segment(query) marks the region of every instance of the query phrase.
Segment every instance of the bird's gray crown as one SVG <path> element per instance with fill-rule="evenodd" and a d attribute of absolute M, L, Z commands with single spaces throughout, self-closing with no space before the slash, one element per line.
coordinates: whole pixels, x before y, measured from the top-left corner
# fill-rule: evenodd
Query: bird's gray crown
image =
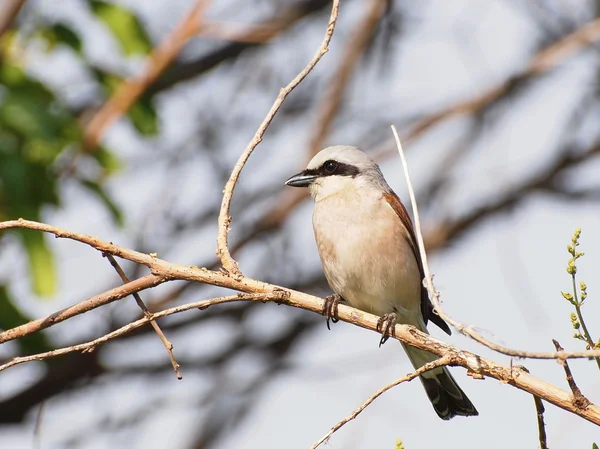
<path fill-rule="evenodd" d="M 379 166 L 366 154 L 356 147 L 339 145 L 325 148 L 315 155 L 308 165 L 304 173 L 319 176 L 328 176 L 337 175 L 355 177 L 359 174 L 373 172 L 380 174 Z"/>

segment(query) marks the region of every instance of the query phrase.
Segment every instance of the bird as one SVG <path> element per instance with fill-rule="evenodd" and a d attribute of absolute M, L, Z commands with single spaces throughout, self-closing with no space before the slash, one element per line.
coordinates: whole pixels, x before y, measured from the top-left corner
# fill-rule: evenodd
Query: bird
<path fill-rule="evenodd" d="M 314 202 L 312 221 L 317 248 L 328 284 L 335 294 L 327 298 L 323 314 L 335 319 L 338 303 L 343 300 L 353 307 L 380 316 L 377 328 L 383 330 L 380 346 L 393 331 L 396 322 L 411 325 L 428 335 L 427 324 L 429 320 L 450 335 L 451 331 L 447 324 L 435 311 L 423 283 L 424 271 L 411 219 L 405 207 L 386 181 L 379 167 L 366 153 L 353 146 L 338 145 L 325 148 L 314 156 L 303 171 L 292 176 L 284 184 L 288 186 L 307 188 Z M 434 410 L 441 419 L 448 420 L 456 416 L 477 416 L 478 411 L 444 365 L 424 373 L 419 377 Z M 402 343 L 415 370 L 437 359 L 436 355 Z"/>

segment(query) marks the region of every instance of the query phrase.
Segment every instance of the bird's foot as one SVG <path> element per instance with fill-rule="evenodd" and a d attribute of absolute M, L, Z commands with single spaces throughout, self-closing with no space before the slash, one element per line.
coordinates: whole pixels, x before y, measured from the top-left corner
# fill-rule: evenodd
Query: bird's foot
<path fill-rule="evenodd" d="M 395 326 L 397 321 L 397 317 L 395 313 L 388 313 L 379 318 L 376 329 L 381 333 L 381 337 L 380 341 L 379 346 L 380 347 L 388 340 L 390 336 L 395 337 Z"/>
<path fill-rule="evenodd" d="M 333 323 L 337 323 L 339 321 L 338 314 L 338 306 L 340 302 L 344 301 L 340 295 L 336 294 L 333 294 L 326 297 L 322 313 L 322 315 L 327 318 L 326 323 L 328 329 L 330 330 L 330 319 Z"/>

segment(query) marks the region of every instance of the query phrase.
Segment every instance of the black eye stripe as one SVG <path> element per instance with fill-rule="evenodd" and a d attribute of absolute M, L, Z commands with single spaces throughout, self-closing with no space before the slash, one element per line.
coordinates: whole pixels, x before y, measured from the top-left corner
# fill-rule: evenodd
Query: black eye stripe
<path fill-rule="evenodd" d="M 342 176 L 349 176 L 353 178 L 359 174 L 359 169 L 355 166 L 332 160 L 329 160 L 324 162 L 321 166 L 315 169 L 306 169 L 303 173 L 307 175 L 312 175 L 320 177 L 331 176 L 335 175 Z"/>

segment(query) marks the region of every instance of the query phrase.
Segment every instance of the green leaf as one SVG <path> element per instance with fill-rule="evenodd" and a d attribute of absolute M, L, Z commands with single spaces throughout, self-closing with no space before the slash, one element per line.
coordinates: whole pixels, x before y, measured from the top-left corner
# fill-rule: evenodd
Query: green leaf
<path fill-rule="evenodd" d="M 595 443 L 593 443 L 592 448 L 593 449 L 599 449 L 598 445 Z"/>
<path fill-rule="evenodd" d="M 26 78 L 25 72 L 21 67 L 11 64 L 6 63 L 4 60 L 0 67 L 0 84 L 3 84 L 9 87 L 19 86 Z"/>
<path fill-rule="evenodd" d="M 3 211 L 12 218 L 21 217 L 29 219 L 38 220 L 40 215 L 40 209 L 46 204 L 57 205 L 59 201 L 57 190 L 57 179 L 48 168 L 48 166 L 30 158 L 23 149 L 23 138 L 4 130 L 0 123 L 0 135 L 6 135 L 5 139 L 0 138 L 0 142 L 10 142 L 9 136 L 13 136 L 17 149 L 8 146 L 0 148 L 0 181 L 2 185 L 3 205 Z"/>
<path fill-rule="evenodd" d="M 106 175 L 110 175 L 122 169 L 123 165 L 119 158 L 113 153 L 105 147 L 100 147 L 92 153 L 92 155 L 103 169 Z"/>
<path fill-rule="evenodd" d="M 122 49 L 127 56 L 138 54 L 148 54 L 152 49 L 152 45 L 149 37 L 137 16 L 126 9 L 118 5 L 99 0 L 90 0 L 90 5 L 94 14 L 108 26 L 119 43 Z"/>
<path fill-rule="evenodd" d="M 38 296 L 49 296 L 55 293 L 57 287 L 54 258 L 45 241 L 44 234 L 38 231 L 26 229 L 19 229 L 19 233 L 22 238 L 28 255 L 32 285 L 33 289 Z"/>
<path fill-rule="evenodd" d="M 56 37 L 57 42 L 65 45 L 70 47 L 78 53 L 81 53 L 83 48 L 82 42 L 78 35 L 70 28 L 63 24 L 59 23 L 53 26 L 52 29 Z"/>
<path fill-rule="evenodd" d="M 40 34 L 48 43 L 49 49 L 53 49 L 56 45 L 60 44 L 65 45 L 71 48 L 79 54 L 81 55 L 83 47 L 82 42 L 78 35 L 69 27 L 61 23 L 57 23 L 50 27 L 46 28 L 40 30 Z"/>
<path fill-rule="evenodd" d="M 116 204 L 105 191 L 100 184 L 92 181 L 87 180 L 83 180 L 81 184 L 89 190 L 89 191 L 93 193 L 102 201 L 109 211 L 115 223 L 120 226 L 123 226 L 124 222 L 123 216 L 121 211 Z"/>
<path fill-rule="evenodd" d="M 10 297 L 5 286 L 0 284 L 0 329 L 7 330 L 29 322 L 31 319 L 15 306 L 13 301 Z M 38 332 L 20 338 L 15 341 L 20 348 L 22 355 L 29 355 L 48 351 L 53 349 L 45 334 Z"/>
<path fill-rule="evenodd" d="M 0 106 L 0 120 L 9 128 L 25 136 L 31 137 L 52 138 L 60 133 L 60 123 L 44 108 L 49 106 L 47 101 L 41 101 L 35 96 L 23 91 L 10 89 L 2 99 Z"/>
<path fill-rule="evenodd" d="M 140 134 L 147 136 L 157 135 L 158 131 L 158 125 L 157 114 L 153 104 L 152 98 L 146 95 L 141 97 L 137 102 L 133 104 L 128 113 L 129 118 L 131 119 L 134 126 Z"/>

